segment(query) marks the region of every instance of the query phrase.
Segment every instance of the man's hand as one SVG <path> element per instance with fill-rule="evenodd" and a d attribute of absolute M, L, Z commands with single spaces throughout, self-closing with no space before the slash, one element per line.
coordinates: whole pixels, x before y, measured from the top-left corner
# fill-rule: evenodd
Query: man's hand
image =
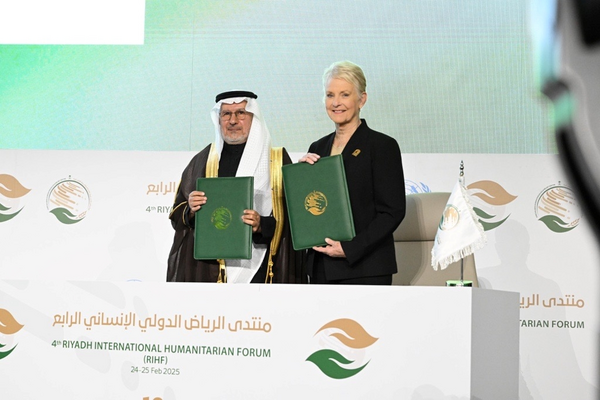
<path fill-rule="evenodd" d="M 313 250 L 327 255 L 331 257 L 341 257 L 346 258 L 345 254 L 340 242 L 333 240 L 329 238 L 325 238 L 326 244 L 325 246 L 317 246 L 313 247 Z"/>
<path fill-rule="evenodd" d="M 305 162 L 311 164 L 311 165 L 315 163 L 320 159 L 320 155 L 313 153 L 307 153 L 307 154 L 298 160 L 298 162 Z"/>
<path fill-rule="evenodd" d="M 189 194 L 188 200 L 189 218 L 193 217 L 198 210 L 206 203 L 207 199 L 204 192 L 194 191 Z"/>
<path fill-rule="evenodd" d="M 253 210 L 245 209 L 242 217 L 242 221 L 246 224 L 252 226 L 252 233 L 256 233 L 261 231 L 260 224 L 260 218 L 261 218 L 257 211 Z"/>

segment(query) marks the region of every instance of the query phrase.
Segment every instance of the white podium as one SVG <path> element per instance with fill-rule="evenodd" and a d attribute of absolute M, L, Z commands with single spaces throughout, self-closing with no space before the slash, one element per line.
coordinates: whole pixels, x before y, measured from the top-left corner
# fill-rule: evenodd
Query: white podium
<path fill-rule="evenodd" d="M 23 398 L 176 400 L 187 399 L 303 399 L 308 398 L 389 399 L 434 398 L 474 399 L 518 399 L 519 294 L 473 288 L 274 285 L 245 285 L 24 281 L 0 281 L 0 374 L 9 378 L 2 384 L 3 398 Z"/>

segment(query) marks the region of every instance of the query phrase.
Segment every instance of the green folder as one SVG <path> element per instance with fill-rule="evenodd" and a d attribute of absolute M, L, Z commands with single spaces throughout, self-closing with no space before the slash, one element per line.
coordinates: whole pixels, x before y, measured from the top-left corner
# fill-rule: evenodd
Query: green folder
<path fill-rule="evenodd" d="M 196 190 L 206 192 L 207 202 L 195 215 L 194 258 L 200 260 L 211 259 L 250 259 L 252 255 L 252 227 L 244 223 L 241 218 L 245 209 L 253 209 L 253 177 L 222 177 L 220 178 L 197 178 Z"/>
<path fill-rule="evenodd" d="M 313 165 L 306 163 L 289 164 L 282 167 L 283 180 L 293 246 L 296 251 L 317 246 L 325 245 L 325 238 L 341 241 L 346 241 L 351 239 L 355 236 L 355 232 L 351 206 L 349 198 L 342 155 L 323 157 Z"/>

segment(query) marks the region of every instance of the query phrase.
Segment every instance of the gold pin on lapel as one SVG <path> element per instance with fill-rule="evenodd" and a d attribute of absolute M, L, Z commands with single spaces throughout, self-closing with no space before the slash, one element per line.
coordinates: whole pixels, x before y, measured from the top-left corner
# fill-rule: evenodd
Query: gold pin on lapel
<path fill-rule="evenodd" d="M 355 158 L 356 157 L 360 154 L 361 150 L 360 149 L 356 149 L 352 154 Z"/>

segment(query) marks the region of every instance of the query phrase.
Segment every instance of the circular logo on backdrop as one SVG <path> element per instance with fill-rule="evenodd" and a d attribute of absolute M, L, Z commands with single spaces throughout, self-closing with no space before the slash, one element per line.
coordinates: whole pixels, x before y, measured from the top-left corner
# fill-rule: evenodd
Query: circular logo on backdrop
<path fill-rule="evenodd" d="M 535 202 L 535 214 L 539 221 L 543 222 L 551 231 L 558 233 L 562 233 L 570 231 L 579 225 L 582 214 L 577 202 L 573 190 L 559 183 L 556 185 L 552 185 L 544 189 L 538 196 Z"/>
<path fill-rule="evenodd" d="M 406 195 L 419 193 L 427 193 L 431 192 L 431 191 L 430 187 L 426 184 L 422 182 L 415 182 L 410 180 L 406 180 L 404 181 L 405 185 L 405 193 Z"/>
<path fill-rule="evenodd" d="M 48 209 L 62 224 L 73 224 L 79 222 L 84 219 L 91 206 L 91 197 L 89 191 L 83 183 L 69 177 L 69 178 L 61 180 L 54 184 L 48 193 L 46 204 Z"/>
<path fill-rule="evenodd" d="M 211 218 L 211 222 L 217 229 L 222 230 L 226 229 L 230 224 L 232 220 L 232 215 L 229 209 L 225 207 L 221 206 L 213 211 Z"/>
<path fill-rule="evenodd" d="M 320 191 L 313 191 L 306 196 L 304 204 L 307 211 L 316 216 L 320 215 L 324 213 L 328 204 L 326 196 Z"/>

